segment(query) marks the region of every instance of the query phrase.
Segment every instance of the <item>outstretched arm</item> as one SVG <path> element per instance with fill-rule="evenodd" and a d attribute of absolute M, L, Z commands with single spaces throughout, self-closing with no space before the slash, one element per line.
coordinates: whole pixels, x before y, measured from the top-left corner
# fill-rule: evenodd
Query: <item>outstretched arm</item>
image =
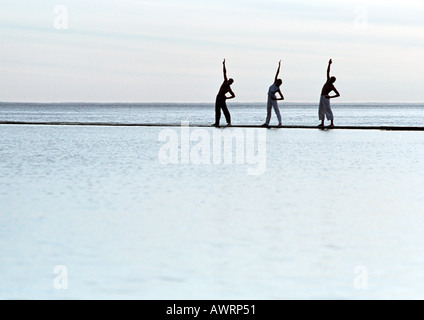
<path fill-rule="evenodd" d="M 327 82 L 330 78 L 330 70 L 332 62 L 332 59 L 330 59 L 328 64 L 327 73 Z"/>
<path fill-rule="evenodd" d="M 277 81 L 280 70 L 281 64 L 281 59 L 279 62 L 278 68 L 276 73 L 274 82 L 276 82 Z"/>
<path fill-rule="evenodd" d="M 225 58 L 223 61 L 223 70 L 224 80 L 227 81 L 228 81 L 227 77 L 227 73 L 225 63 Z"/>

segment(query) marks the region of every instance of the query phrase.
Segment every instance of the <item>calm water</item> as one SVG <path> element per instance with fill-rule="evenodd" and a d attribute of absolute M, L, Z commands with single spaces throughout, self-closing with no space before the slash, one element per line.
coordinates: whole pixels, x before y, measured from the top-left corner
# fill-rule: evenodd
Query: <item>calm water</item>
<path fill-rule="evenodd" d="M 178 153 L 183 149 L 181 128 L 136 127 L 56 126 L 0 125 L 0 299 L 369 299 L 424 299 L 424 232 L 424 133 L 338 130 L 328 131 L 284 129 L 240 129 L 243 135 L 266 133 L 266 171 L 258 175 L 247 174 L 251 164 L 181 164 L 181 153 L 178 164 L 164 164 L 159 153 L 166 143 L 157 139 L 166 129 L 178 136 Z M 213 121 L 213 105 L 49 105 L 1 104 L 0 120 L 47 121 L 178 123 L 182 120 L 203 124 Z M 376 105 L 334 105 L 337 125 L 424 125 L 424 105 Z M 315 105 L 280 105 L 287 124 L 313 124 L 317 122 Z M 262 105 L 233 105 L 233 123 L 262 123 L 265 115 Z M 60 265 L 67 269 L 67 289 L 58 289 L 56 279 L 65 273 L 55 274 L 54 268 Z M 213 140 L 214 133 L 232 129 L 202 128 L 199 132 Z M 194 135 L 195 127 L 188 130 Z"/>

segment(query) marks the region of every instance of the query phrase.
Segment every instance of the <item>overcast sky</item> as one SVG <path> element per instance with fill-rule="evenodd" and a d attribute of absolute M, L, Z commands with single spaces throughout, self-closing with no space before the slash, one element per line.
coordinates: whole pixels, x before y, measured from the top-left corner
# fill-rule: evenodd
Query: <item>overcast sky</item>
<path fill-rule="evenodd" d="M 342 93 L 339 102 L 358 101 L 424 101 L 424 4 L 422 0 L 373 0 L 361 1 L 315 0 L 86 0 L 53 1 L 46 0 L 0 0 L 0 61 L 2 73 L 0 80 L 0 101 L 26 101 L 49 102 L 73 101 L 90 102 L 213 102 L 222 80 L 222 59 L 226 58 L 229 77 L 234 78 L 233 89 L 236 95 L 234 102 L 265 102 L 268 88 L 272 83 L 279 59 L 282 59 L 283 92 L 287 101 L 317 101 L 325 79 L 328 59 L 333 58 L 332 74 L 337 77 L 336 87 Z"/>

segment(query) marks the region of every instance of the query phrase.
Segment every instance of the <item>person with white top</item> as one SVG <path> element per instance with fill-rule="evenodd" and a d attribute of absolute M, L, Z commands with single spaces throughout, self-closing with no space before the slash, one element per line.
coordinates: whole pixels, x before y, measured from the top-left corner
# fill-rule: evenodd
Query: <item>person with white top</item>
<path fill-rule="evenodd" d="M 267 108 L 267 115 L 265 123 L 261 126 L 266 127 L 268 127 L 270 122 L 272 109 L 273 108 L 277 116 L 278 122 L 278 127 L 282 127 L 282 121 L 280 111 L 278 105 L 278 100 L 284 100 L 284 97 L 280 89 L 281 83 L 282 85 L 282 80 L 278 78 L 278 77 L 280 70 L 281 64 L 281 60 L 280 60 L 273 84 L 269 87 L 268 93 Z M 280 98 L 277 98 L 276 93 L 280 94 Z"/>

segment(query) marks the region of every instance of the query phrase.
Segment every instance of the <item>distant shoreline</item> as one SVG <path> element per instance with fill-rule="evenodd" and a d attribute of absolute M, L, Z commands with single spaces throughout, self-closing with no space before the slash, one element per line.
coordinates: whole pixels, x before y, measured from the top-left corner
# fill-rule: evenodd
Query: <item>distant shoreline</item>
<path fill-rule="evenodd" d="M 70 101 L 56 102 L 34 102 L 30 101 L 26 102 L 12 101 L 6 101 L 0 102 L 0 106 L 3 105 L 29 105 L 27 104 L 36 105 L 115 105 L 158 105 L 162 106 L 167 105 L 194 105 L 198 106 L 205 105 L 212 105 L 215 103 L 213 101 L 205 102 L 91 102 L 74 102 Z M 414 102 L 408 101 L 390 101 L 386 102 L 376 101 L 336 101 L 331 103 L 334 105 L 397 105 L 401 104 L 406 105 L 424 105 L 424 101 L 418 101 Z M 291 105 L 317 105 L 319 101 L 307 101 L 303 102 L 295 101 L 283 101 L 282 104 Z M 228 104 L 232 106 L 236 106 L 241 105 L 245 106 L 248 105 L 257 105 L 266 104 L 266 101 L 250 102 L 235 102 L 229 101 Z"/>

